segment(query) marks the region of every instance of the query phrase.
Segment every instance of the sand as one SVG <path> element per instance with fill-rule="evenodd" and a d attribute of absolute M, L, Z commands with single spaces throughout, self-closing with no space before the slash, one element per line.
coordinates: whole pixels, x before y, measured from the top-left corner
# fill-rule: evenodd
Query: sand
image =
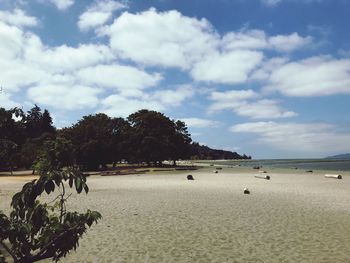
<path fill-rule="evenodd" d="M 346 175 L 340 180 L 324 178 L 324 173 L 309 174 L 294 170 L 284 171 L 273 170 L 270 181 L 254 178 L 255 171 L 239 168 L 225 168 L 217 174 L 212 174 L 213 167 L 190 172 L 163 172 L 154 174 L 102 177 L 93 175 L 87 180 L 91 190 L 89 195 L 71 196 L 69 209 L 94 209 L 102 212 L 103 218 L 81 241 L 79 249 L 68 256 L 61 262 L 273 262 L 350 262 L 350 176 Z M 20 189 L 26 179 L 21 178 L 15 179 L 0 178 L 0 209 L 8 210 L 11 194 Z M 186 174 L 193 174 L 195 181 L 186 181 Z M 251 191 L 250 195 L 243 195 L 243 187 L 248 187 Z"/>

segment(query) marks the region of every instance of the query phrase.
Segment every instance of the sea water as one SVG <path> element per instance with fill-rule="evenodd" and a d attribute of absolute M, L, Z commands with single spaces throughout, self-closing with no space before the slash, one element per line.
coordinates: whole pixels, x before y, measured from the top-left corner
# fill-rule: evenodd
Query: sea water
<path fill-rule="evenodd" d="M 268 168 L 287 168 L 309 170 L 322 170 L 345 171 L 350 171 L 350 159 L 267 159 L 265 160 L 243 160 L 245 161 L 237 160 L 230 160 L 220 161 L 220 164 L 229 165 L 236 165 L 245 166 L 249 167 L 260 166 Z"/>

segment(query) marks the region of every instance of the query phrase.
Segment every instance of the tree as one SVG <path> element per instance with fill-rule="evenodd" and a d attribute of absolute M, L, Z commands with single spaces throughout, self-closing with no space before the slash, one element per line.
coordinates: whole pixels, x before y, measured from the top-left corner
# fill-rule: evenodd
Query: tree
<path fill-rule="evenodd" d="M 12 141 L 10 140 L 4 139 L 0 139 L 0 167 L 2 166 L 9 167 L 11 172 L 11 175 L 13 175 L 13 172 L 14 158 L 18 148 L 18 145 Z"/>
<path fill-rule="evenodd" d="M 42 115 L 41 122 L 41 133 L 47 133 L 51 134 L 55 133 L 55 129 L 52 124 L 53 124 L 52 118 L 51 118 L 50 114 L 47 109 L 45 109 Z"/>
<path fill-rule="evenodd" d="M 95 211 L 87 210 L 87 213 L 69 212 L 66 208 L 67 198 L 66 191 L 66 187 L 74 188 L 79 195 L 83 190 L 87 194 L 89 189 L 86 183 L 86 178 L 79 169 L 73 166 L 63 167 L 67 160 L 67 151 L 65 150 L 69 142 L 59 139 L 59 140 L 47 142 L 45 146 L 45 150 L 35 166 L 39 172 L 40 178 L 25 184 L 20 192 L 16 193 L 13 197 L 11 203 L 12 211 L 9 217 L 0 211 L 0 242 L 16 263 L 35 262 L 48 258 L 52 258 L 55 262 L 64 257 L 73 249 L 77 248 L 80 237 L 95 223 L 101 218 L 101 214 Z M 58 190 L 58 194 L 53 205 L 37 200 L 45 191 L 48 195 L 56 190 Z"/>
<path fill-rule="evenodd" d="M 159 163 L 163 160 L 172 159 L 175 165 L 178 158 L 185 158 L 190 155 L 190 149 L 189 147 L 191 139 L 184 122 L 178 121 L 176 122 L 170 119 L 163 114 L 155 111 L 142 110 L 130 115 L 128 118 L 132 128 L 131 132 L 132 134 L 131 140 L 136 159 L 139 161 L 150 163 Z"/>
<path fill-rule="evenodd" d="M 34 168 L 34 164 L 37 159 L 40 155 L 44 149 L 44 146 L 47 141 L 54 140 L 55 138 L 53 134 L 47 133 L 43 133 L 40 137 L 34 138 L 28 138 L 24 144 L 21 147 L 18 158 L 18 165 L 27 169 L 33 169 L 33 175 L 35 171 Z"/>
<path fill-rule="evenodd" d="M 192 140 L 187 128 L 186 124 L 183 122 L 179 120 L 175 122 L 175 131 L 172 137 L 171 136 L 172 147 L 170 152 L 170 156 L 173 161 L 174 166 L 176 166 L 176 160 L 181 159 L 189 159 L 191 155 L 191 144 Z"/>
<path fill-rule="evenodd" d="M 67 139 L 71 140 L 75 148 L 76 154 L 76 159 L 78 164 L 83 166 L 88 169 L 97 169 L 100 165 L 104 166 L 108 163 L 113 161 L 113 152 L 112 150 L 113 142 L 112 138 L 116 128 L 114 126 L 111 118 L 104 114 L 100 113 L 100 114 L 85 116 L 74 125 L 61 131 L 60 134 Z"/>
<path fill-rule="evenodd" d="M 35 105 L 32 109 L 28 111 L 24 118 L 27 135 L 30 138 L 36 138 L 40 136 L 44 133 L 54 133 L 55 131 L 54 127 L 52 125 L 52 119 L 49 113 L 45 108 L 44 113 L 41 112 L 41 108 L 39 106 Z"/>
<path fill-rule="evenodd" d="M 40 136 L 42 132 L 41 133 L 42 123 L 42 117 L 41 108 L 36 105 L 32 108 L 32 109 L 28 111 L 25 117 L 25 123 L 27 135 L 30 138 L 35 138 Z"/>
<path fill-rule="evenodd" d="M 132 128 L 130 133 L 132 133 L 131 138 L 132 143 L 131 144 L 133 151 L 135 159 L 140 162 L 146 162 L 150 165 L 151 162 L 158 163 L 168 158 L 168 147 L 170 143 L 169 139 L 174 129 L 173 122 L 168 118 L 161 113 L 154 111 L 145 110 L 141 110 L 133 114 L 132 114 L 127 118 L 130 123 Z"/>

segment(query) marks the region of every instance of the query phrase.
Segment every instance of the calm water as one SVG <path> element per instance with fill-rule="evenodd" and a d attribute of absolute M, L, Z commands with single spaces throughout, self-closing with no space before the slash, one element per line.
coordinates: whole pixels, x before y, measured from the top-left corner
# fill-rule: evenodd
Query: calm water
<path fill-rule="evenodd" d="M 350 159 L 344 160 L 318 159 L 270 159 L 268 160 L 260 160 L 238 161 L 223 161 L 219 163 L 230 165 L 235 165 L 239 164 L 242 166 L 252 167 L 255 166 L 261 166 L 269 168 L 295 168 L 309 170 L 323 170 L 346 171 L 350 171 Z"/>

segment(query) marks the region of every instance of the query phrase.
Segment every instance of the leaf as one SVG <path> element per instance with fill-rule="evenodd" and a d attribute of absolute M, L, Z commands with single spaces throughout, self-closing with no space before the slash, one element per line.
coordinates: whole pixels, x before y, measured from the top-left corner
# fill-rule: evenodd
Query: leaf
<path fill-rule="evenodd" d="M 81 178 L 77 177 L 75 179 L 75 186 L 78 193 L 81 193 L 82 189 Z"/>
<path fill-rule="evenodd" d="M 59 185 L 61 182 L 61 176 L 58 174 L 56 174 L 54 178 L 54 180 L 57 186 L 59 186 Z"/>
<path fill-rule="evenodd" d="M 55 186 L 53 182 L 54 181 L 49 180 L 51 181 L 48 181 L 45 185 L 45 190 L 48 195 L 49 193 L 54 191 Z"/>
<path fill-rule="evenodd" d="M 88 194 L 89 190 L 89 188 L 85 183 L 84 187 L 85 193 Z"/>
<path fill-rule="evenodd" d="M 71 189 L 73 185 L 73 175 L 71 174 L 69 178 L 69 185 Z"/>

